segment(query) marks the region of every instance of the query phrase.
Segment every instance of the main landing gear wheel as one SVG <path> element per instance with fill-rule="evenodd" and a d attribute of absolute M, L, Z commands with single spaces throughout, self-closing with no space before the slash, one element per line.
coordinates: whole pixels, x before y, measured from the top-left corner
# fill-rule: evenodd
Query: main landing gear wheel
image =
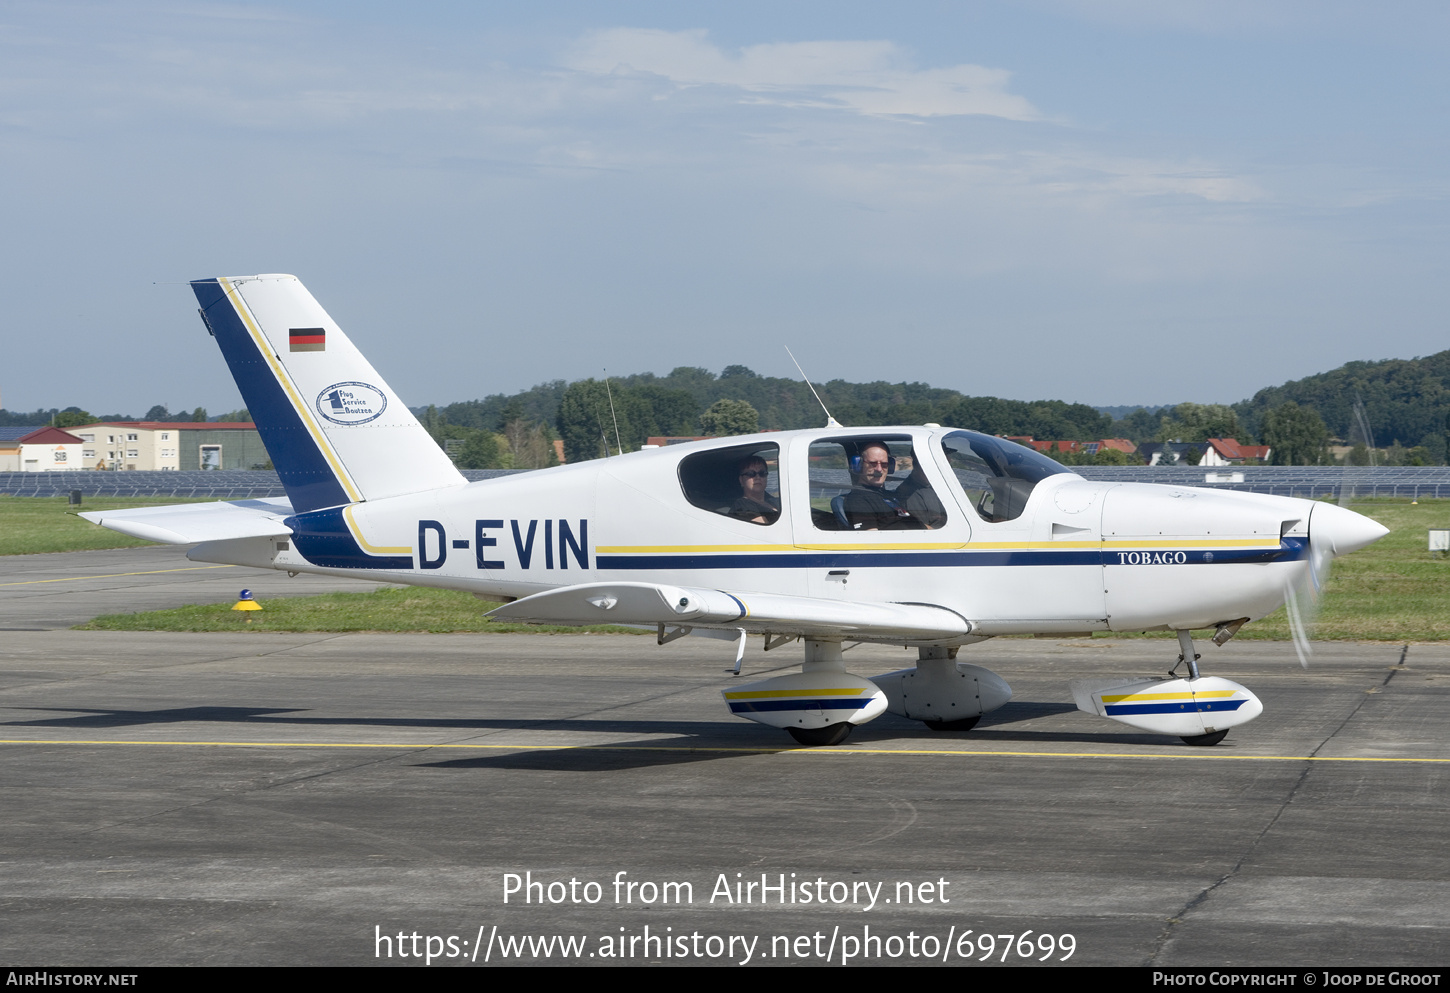
<path fill-rule="evenodd" d="M 972 730 L 978 723 L 981 715 L 971 717 L 954 720 L 923 720 L 924 725 L 933 731 L 944 732 L 964 732 Z"/>
<path fill-rule="evenodd" d="M 1227 729 L 1201 735 L 1193 736 L 1181 736 L 1181 740 L 1189 745 L 1196 746 L 1211 746 L 1215 745 L 1224 739 L 1228 732 Z"/>
<path fill-rule="evenodd" d="M 791 727 L 787 728 L 791 736 L 799 743 L 806 746 L 830 746 L 839 744 L 845 741 L 854 726 L 848 722 L 841 722 L 820 728 L 807 728 Z"/>

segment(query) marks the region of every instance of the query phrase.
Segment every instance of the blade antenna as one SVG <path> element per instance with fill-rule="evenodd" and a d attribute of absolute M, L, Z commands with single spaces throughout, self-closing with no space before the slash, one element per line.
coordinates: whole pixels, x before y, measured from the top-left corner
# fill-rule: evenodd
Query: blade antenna
<path fill-rule="evenodd" d="M 831 414 L 799 364 L 788 346 L 783 346 L 792 360 L 803 379 L 827 417 L 826 427 L 838 427 L 842 426 Z"/>
<path fill-rule="evenodd" d="M 616 447 L 619 454 L 623 453 L 617 417 L 612 399 L 612 392 L 610 388 L 609 378 L 605 368 L 605 382 L 616 438 Z"/>

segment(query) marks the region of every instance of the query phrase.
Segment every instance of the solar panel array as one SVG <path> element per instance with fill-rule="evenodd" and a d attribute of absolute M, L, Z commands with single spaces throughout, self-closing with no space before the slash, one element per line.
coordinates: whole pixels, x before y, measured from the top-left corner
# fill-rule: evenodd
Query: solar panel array
<path fill-rule="evenodd" d="M 1352 489 L 1355 495 L 1421 498 L 1450 498 L 1450 466 L 1339 467 L 1233 466 L 1211 468 L 1199 466 L 1071 466 L 1070 470 L 1092 480 L 1165 484 L 1245 491 L 1309 498 L 1338 495 L 1342 487 Z M 1243 482 L 1213 481 L 1209 478 L 1226 480 L 1241 473 Z"/>
<path fill-rule="evenodd" d="M 286 496 L 276 471 L 254 470 L 165 471 L 138 471 L 112 472 L 90 471 L 38 472 L 0 472 L 0 496 L 47 497 L 66 496 L 73 490 L 80 490 L 84 497 L 126 498 L 131 497 L 156 497 L 228 500 Z M 466 470 L 461 473 L 470 481 L 511 474 L 511 470 Z"/>

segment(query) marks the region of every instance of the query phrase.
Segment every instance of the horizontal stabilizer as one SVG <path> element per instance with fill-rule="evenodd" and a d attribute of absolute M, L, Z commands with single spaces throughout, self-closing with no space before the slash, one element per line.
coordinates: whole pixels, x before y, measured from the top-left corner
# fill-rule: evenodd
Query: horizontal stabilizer
<path fill-rule="evenodd" d="M 284 499 L 272 499 L 180 505 L 123 510 L 86 512 L 78 516 L 109 529 L 140 539 L 170 544 L 188 544 L 210 541 L 291 535 L 291 531 L 282 521 L 293 514 L 290 503 Z"/>
<path fill-rule="evenodd" d="M 947 608 L 924 604 L 856 602 L 775 594 L 735 592 L 668 585 L 623 582 L 588 584 L 561 588 L 530 596 L 496 609 L 488 615 L 491 619 L 559 624 L 654 624 L 741 629 L 751 632 L 844 638 L 854 640 L 925 641 L 948 640 L 970 634 L 971 622 Z"/>

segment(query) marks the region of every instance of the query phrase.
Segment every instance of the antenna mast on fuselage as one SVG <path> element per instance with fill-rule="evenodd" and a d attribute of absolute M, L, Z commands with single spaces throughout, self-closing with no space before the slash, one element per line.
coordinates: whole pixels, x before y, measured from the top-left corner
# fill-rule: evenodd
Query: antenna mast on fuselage
<path fill-rule="evenodd" d="M 791 351 L 788 346 L 783 346 L 792 360 L 801 376 L 826 415 L 827 419 L 826 428 L 842 426 L 831 414 Z"/>
<path fill-rule="evenodd" d="M 620 439 L 620 435 L 617 417 L 612 399 L 612 390 L 610 389 L 609 378 L 605 368 L 605 384 L 616 436 L 616 447 L 619 454 L 623 454 L 622 443 Z M 607 450 L 607 438 L 606 440 L 606 452 Z"/>

